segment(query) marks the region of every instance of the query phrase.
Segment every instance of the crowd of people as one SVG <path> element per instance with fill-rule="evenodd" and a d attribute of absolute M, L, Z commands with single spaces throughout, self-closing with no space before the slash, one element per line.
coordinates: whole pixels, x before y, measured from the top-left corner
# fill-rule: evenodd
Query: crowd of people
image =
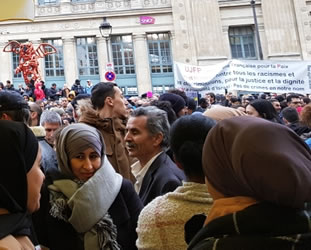
<path fill-rule="evenodd" d="M 76 250 L 117 249 L 211 249 L 215 250 L 244 249 L 311 249 L 311 105 L 309 96 L 292 93 L 279 95 L 270 93 L 234 95 L 230 93 L 223 95 L 207 93 L 197 100 L 190 98 L 182 90 L 172 89 L 160 95 L 149 92 L 141 96 L 125 98 L 120 88 L 113 82 L 101 82 L 94 85 L 89 80 L 85 89 L 77 79 L 71 89 L 65 86 L 62 90 L 56 90 L 56 83 L 48 90 L 42 82 L 30 86 L 14 88 L 10 81 L 0 85 L 0 148 L 2 172 L 0 176 L 0 249 L 49 249 L 53 250 L 72 249 Z"/>

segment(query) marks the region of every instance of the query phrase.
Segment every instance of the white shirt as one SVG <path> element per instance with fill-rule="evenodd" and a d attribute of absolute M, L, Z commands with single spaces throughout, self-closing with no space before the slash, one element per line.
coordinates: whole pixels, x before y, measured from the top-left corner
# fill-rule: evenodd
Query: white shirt
<path fill-rule="evenodd" d="M 161 151 L 149 160 L 145 165 L 146 166 L 141 166 L 140 161 L 138 161 L 131 166 L 131 171 L 134 176 L 136 179 L 134 186 L 136 193 L 139 194 L 144 177 L 150 167 L 154 161 L 163 151 Z"/>

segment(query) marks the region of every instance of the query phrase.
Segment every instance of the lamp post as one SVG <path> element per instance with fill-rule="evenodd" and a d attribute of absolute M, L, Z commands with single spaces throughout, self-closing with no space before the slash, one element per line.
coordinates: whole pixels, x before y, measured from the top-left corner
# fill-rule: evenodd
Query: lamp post
<path fill-rule="evenodd" d="M 103 22 L 100 24 L 99 29 L 100 32 L 102 37 L 105 38 L 106 41 L 107 55 L 108 62 L 110 62 L 109 46 L 108 44 L 109 38 L 111 34 L 112 30 L 112 27 L 108 21 L 107 23 L 107 18 L 105 17 L 103 17 Z"/>
<path fill-rule="evenodd" d="M 256 38 L 258 47 L 258 51 L 260 60 L 263 60 L 263 56 L 261 44 L 259 32 L 257 19 L 256 10 L 255 8 L 256 2 L 255 0 L 251 0 L 250 4 L 251 4 L 253 12 L 254 21 L 256 33 Z"/>

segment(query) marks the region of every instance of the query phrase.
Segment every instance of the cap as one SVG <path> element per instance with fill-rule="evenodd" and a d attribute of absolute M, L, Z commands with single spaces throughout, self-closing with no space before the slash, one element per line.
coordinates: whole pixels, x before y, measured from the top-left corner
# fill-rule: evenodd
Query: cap
<path fill-rule="evenodd" d="M 20 110 L 24 108 L 29 109 L 29 108 L 28 104 L 20 94 L 14 91 L 0 91 L 0 111 L 1 111 Z"/>

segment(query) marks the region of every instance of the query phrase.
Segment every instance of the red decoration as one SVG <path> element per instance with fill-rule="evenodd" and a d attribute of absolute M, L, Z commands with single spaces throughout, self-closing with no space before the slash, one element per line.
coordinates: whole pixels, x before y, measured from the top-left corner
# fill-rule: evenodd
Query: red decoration
<path fill-rule="evenodd" d="M 34 50 L 34 46 L 31 42 L 23 43 L 22 44 L 16 41 L 11 41 L 4 47 L 3 52 L 11 52 L 15 53 L 19 55 L 19 64 L 15 71 L 16 75 L 17 73 L 22 72 L 24 79 L 25 83 L 28 85 L 32 79 L 35 82 L 39 82 L 42 78 L 39 71 L 39 58 L 43 58 L 47 55 L 52 54 L 57 52 L 55 47 L 47 43 L 43 43 L 39 44 L 38 48 Z"/>

